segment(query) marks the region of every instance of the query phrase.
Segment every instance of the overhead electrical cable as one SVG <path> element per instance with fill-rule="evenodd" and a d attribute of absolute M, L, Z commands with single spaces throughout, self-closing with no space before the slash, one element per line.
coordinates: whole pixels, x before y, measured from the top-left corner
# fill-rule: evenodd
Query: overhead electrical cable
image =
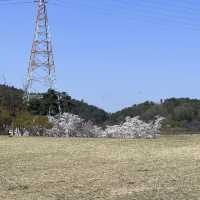
<path fill-rule="evenodd" d="M 131 14 L 126 12 L 126 8 L 123 6 L 118 9 L 116 13 L 114 13 L 114 9 L 112 5 L 110 6 L 109 7 L 107 3 L 105 7 L 95 7 L 97 6 L 92 3 L 89 4 L 86 0 L 83 2 L 78 2 L 79 6 L 85 6 L 89 8 L 97 9 L 104 14 L 108 14 L 112 16 L 117 16 L 124 17 L 126 21 L 129 20 L 140 20 L 137 18 L 141 15 L 143 20 L 148 20 L 146 21 L 153 20 L 159 22 L 164 26 L 166 22 L 169 23 L 182 25 L 192 29 L 199 30 L 200 25 L 195 18 L 196 17 L 186 17 L 182 15 L 178 15 L 177 13 L 173 13 L 173 14 L 167 11 L 163 12 L 158 10 L 158 13 L 152 12 L 152 7 L 150 10 L 151 12 L 147 12 L 147 6 L 145 9 L 140 7 L 141 6 L 135 6 L 133 10 L 134 11 L 134 15 L 129 15 Z M 55 0 L 56 4 L 62 6 L 69 5 L 70 3 L 74 3 L 74 1 L 72 2 L 64 0 Z"/>

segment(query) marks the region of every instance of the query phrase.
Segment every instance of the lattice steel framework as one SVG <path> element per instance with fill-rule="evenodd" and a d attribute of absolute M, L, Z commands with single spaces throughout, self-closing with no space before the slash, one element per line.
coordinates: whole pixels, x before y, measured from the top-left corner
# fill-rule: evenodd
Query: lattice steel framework
<path fill-rule="evenodd" d="M 25 86 L 25 99 L 29 101 L 31 93 L 37 93 L 50 88 L 53 89 L 55 84 L 55 69 L 54 58 L 53 54 L 52 43 L 49 31 L 48 23 L 47 6 L 47 1 L 45 0 L 39 0 L 38 3 L 37 13 L 36 26 L 34 36 L 29 64 L 27 76 L 27 80 Z"/>

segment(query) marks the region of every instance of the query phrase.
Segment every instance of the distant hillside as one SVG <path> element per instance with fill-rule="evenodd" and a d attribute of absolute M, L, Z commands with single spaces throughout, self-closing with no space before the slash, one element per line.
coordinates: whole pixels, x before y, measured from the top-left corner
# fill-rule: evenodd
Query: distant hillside
<path fill-rule="evenodd" d="M 78 115 L 87 120 L 90 120 L 99 125 L 114 124 L 118 124 L 125 120 L 127 116 L 133 117 L 139 115 L 143 120 L 147 121 L 152 120 L 155 116 L 160 115 L 166 118 L 164 126 L 166 128 L 178 128 L 195 131 L 200 131 L 200 100 L 196 99 L 182 98 L 172 98 L 164 100 L 159 104 L 149 101 L 123 109 L 120 111 L 111 114 L 95 106 L 90 105 L 83 101 L 80 101 L 72 98 L 65 92 L 61 93 L 51 90 L 41 96 L 44 98 L 32 99 L 28 105 L 23 105 L 23 91 L 6 85 L 0 85 L 0 130 L 7 126 L 11 125 L 16 116 L 29 113 L 34 116 L 44 116 L 50 113 L 50 114 L 54 115 L 59 113 L 59 107 L 62 112 L 69 112 Z"/>
<path fill-rule="evenodd" d="M 104 110 L 92 105 L 90 105 L 84 102 L 85 101 L 81 101 L 73 99 L 72 98 L 71 103 L 72 105 L 70 111 L 71 113 L 76 114 L 82 117 L 82 118 L 96 122 L 96 123 L 101 125 L 105 123 L 105 122 L 109 120 L 110 116 L 110 114 L 105 111 Z"/>
<path fill-rule="evenodd" d="M 119 123 L 124 120 L 126 116 L 130 116 L 133 117 L 139 115 L 143 120 L 148 121 L 158 115 L 164 116 L 166 118 L 165 123 L 165 127 L 170 128 L 181 128 L 191 130 L 200 130 L 200 100 L 196 99 L 182 98 L 172 98 L 164 100 L 161 104 L 157 104 L 153 102 L 147 102 L 136 105 L 134 105 L 112 114 L 110 119 L 111 123 Z"/>
<path fill-rule="evenodd" d="M 16 88 L 5 85 L 0 85 L 0 113 L 1 111 L 2 110 L 10 112 L 8 113 L 14 116 L 17 112 L 21 112 L 23 110 L 28 110 L 31 114 L 36 115 L 45 115 L 49 114 L 49 112 L 52 114 L 56 114 L 59 112 L 58 107 L 58 100 L 60 105 L 63 112 L 68 112 L 79 115 L 83 118 L 87 120 L 91 120 L 97 124 L 102 124 L 109 119 L 109 114 L 102 109 L 99 108 L 88 104 L 83 101 L 75 100 L 77 99 L 72 99 L 68 94 L 64 92 L 60 93 L 50 90 L 49 92 L 42 95 L 44 97 L 41 99 L 32 99 L 30 102 L 29 106 L 24 105 L 23 102 L 23 91 Z M 58 99 L 58 95 L 59 95 L 61 99 L 59 100 Z"/>
<path fill-rule="evenodd" d="M 12 114 L 14 115 L 16 111 L 17 112 L 24 109 L 24 107 L 22 99 L 23 95 L 23 91 L 19 89 L 17 89 L 13 87 L 5 85 L 0 85 L 0 112 L 2 112 L 2 110 L 7 110 Z"/>

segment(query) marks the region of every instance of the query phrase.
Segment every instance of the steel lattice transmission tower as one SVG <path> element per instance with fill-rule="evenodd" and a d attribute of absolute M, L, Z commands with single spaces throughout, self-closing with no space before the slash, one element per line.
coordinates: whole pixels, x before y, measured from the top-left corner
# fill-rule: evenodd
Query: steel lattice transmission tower
<path fill-rule="evenodd" d="M 55 69 L 54 58 L 53 54 L 52 43 L 49 31 L 48 23 L 47 6 L 47 0 L 39 0 L 38 2 L 37 15 L 35 31 L 34 36 L 29 64 L 26 84 L 25 85 L 25 99 L 29 101 L 31 93 L 37 93 L 45 89 L 46 90 L 50 88 L 54 88 L 55 80 Z"/>

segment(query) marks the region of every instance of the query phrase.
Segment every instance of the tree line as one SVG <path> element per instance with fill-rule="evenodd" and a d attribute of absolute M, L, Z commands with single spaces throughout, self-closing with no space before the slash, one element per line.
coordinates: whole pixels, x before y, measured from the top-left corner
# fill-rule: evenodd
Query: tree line
<path fill-rule="evenodd" d="M 18 130 L 21 132 L 31 129 L 32 130 L 40 130 L 43 128 L 48 128 L 52 125 L 48 122 L 48 118 L 44 115 L 35 115 L 28 111 L 29 106 L 24 103 L 23 98 L 23 94 L 24 94 L 23 90 L 17 89 L 16 88 L 5 85 L 0 85 L 0 133 L 3 134 L 7 134 L 9 129 L 10 130 Z"/>
<path fill-rule="evenodd" d="M 119 124 L 123 122 L 127 116 L 134 117 L 139 115 L 143 121 L 147 121 L 151 120 L 158 115 L 165 117 L 166 119 L 163 127 L 175 129 L 177 128 L 194 131 L 200 131 L 200 100 L 187 98 L 172 98 L 163 100 L 159 103 L 149 101 L 126 108 L 114 113 L 109 113 L 97 107 L 88 104 L 82 100 L 80 101 L 72 98 L 71 96 L 64 92 L 59 92 L 52 90 L 48 90 L 48 92 L 40 94 L 32 94 L 29 103 L 24 103 L 23 96 L 23 90 L 5 85 L 0 85 L 0 128 L 1 132 L 13 128 L 27 129 L 35 126 L 38 129 L 42 127 L 48 127 L 52 126 L 48 122 L 47 115 L 56 115 L 63 112 L 67 112 L 78 115 L 82 118 L 89 120 L 100 126 L 104 126 L 110 124 Z"/>
<path fill-rule="evenodd" d="M 193 131 L 199 131 L 200 129 L 200 100 L 196 99 L 184 98 L 168 98 L 170 99 L 163 100 L 162 99 L 160 103 L 156 103 L 149 101 L 136 105 L 126 108 L 118 112 L 112 114 L 111 117 L 111 123 L 119 123 L 124 120 L 127 116 L 133 117 L 139 115 L 143 121 L 148 121 L 159 115 L 165 117 L 165 120 L 162 128 L 181 129 Z"/>

